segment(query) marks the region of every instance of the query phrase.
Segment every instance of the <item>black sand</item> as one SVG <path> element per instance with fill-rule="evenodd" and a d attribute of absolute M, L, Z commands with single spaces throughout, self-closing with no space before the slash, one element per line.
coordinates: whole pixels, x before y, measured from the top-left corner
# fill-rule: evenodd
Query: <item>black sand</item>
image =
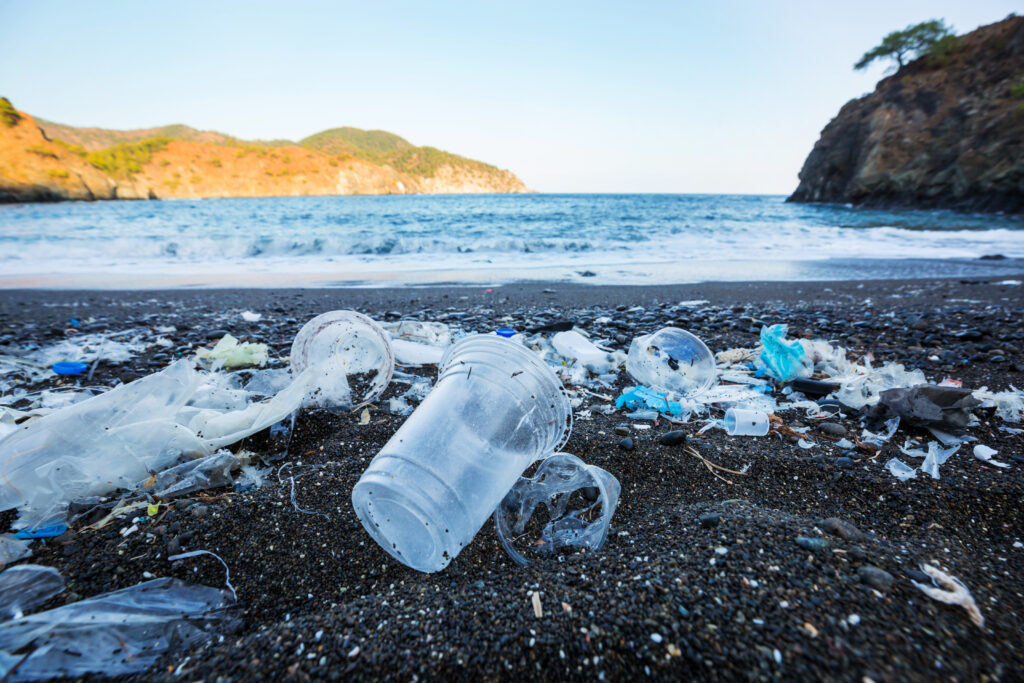
<path fill-rule="evenodd" d="M 210 556 L 170 563 L 164 558 L 176 551 L 208 549 L 226 560 L 240 600 L 238 629 L 209 646 L 173 655 L 138 679 L 203 680 L 360 678 L 365 679 L 681 679 L 1012 680 L 1021 678 L 1020 628 L 1024 612 L 1024 538 L 1024 436 L 999 432 L 1002 420 L 980 410 L 981 425 L 968 430 L 1013 466 L 1004 471 L 977 461 L 965 447 L 941 467 L 942 478 L 897 481 L 883 466 L 906 436 L 928 434 L 906 427 L 879 453 L 835 449 L 799 411 L 782 414 L 788 426 L 810 425 L 821 448 L 803 451 L 791 437 L 733 438 L 711 429 L 696 444 L 704 457 L 729 469 L 751 468 L 727 484 L 681 448 L 660 445 L 657 437 L 675 427 L 661 421 L 648 431 L 631 430 L 635 450 L 621 450 L 614 427 L 626 419 L 598 414 L 577 423 L 566 450 L 615 474 L 623 487 L 609 540 L 598 553 L 553 557 L 524 568 L 507 559 L 490 523 L 444 572 L 420 575 L 391 560 L 364 532 L 351 509 L 350 491 L 365 466 L 404 419 L 374 408 L 370 425 L 359 426 L 357 415 L 307 411 L 299 417 L 289 457 L 300 507 L 324 515 L 302 514 L 291 505 L 288 474 L 250 491 L 214 490 L 179 501 L 141 533 L 121 538 L 122 521 L 95 532 L 78 528 L 37 548 L 31 561 L 59 568 L 68 582 L 67 592 L 49 605 L 135 584 L 146 573 L 223 586 L 224 568 Z M 442 319 L 474 331 L 530 326 L 567 317 L 597 336 L 619 338 L 624 349 L 632 337 L 672 323 L 700 335 L 713 350 L 756 345 L 761 323 L 789 322 L 791 335 L 830 339 L 855 351 L 921 368 L 932 381 L 954 376 L 970 388 L 1024 387 L 1024 288 L 981 281 L 934 280 L 901 282 L 759 283 L 642 287 L 512 285 L 497 287 L 361 290 L 210 290 L 151 292 L 7 291 L 0 294 L 0 345 L 61 340 L 72 316 L 96 331 L 174 325 L 173 349 L 155 348 L 123 366 L 99 365 L 96 384 L 148 374 L 228 332 L 271 344 L 272 354 L 287 355 L 293 335 L 305 320 L 328 309 L 354 308 L 379 319 Z M 927 599 L 910 581 L 923 561 L 939 565 L 968 585 L 987 621 L 983 629 L 972 624 L 964 610 Z M 867 565 L 892 575 L 890 590 L 877 590 L 861 579 Z M 862 533 L 830 534 L 822 520 L 838 517 Z M 797 544 L 797 536 L 826 539 L 829 547 L 812 551 Z M 853 411 L 837 421 L 854 434 L 860 430 Z M 240 310 L 264 313 L 260 323 L 242 323 Z M 535 617 L 531 592 L 540 591 L 543 617 Z M 677 307 L 678 301 L 709 300 L 707 304 Z M 393 384 L 385 398 L 405 389 Z"/>

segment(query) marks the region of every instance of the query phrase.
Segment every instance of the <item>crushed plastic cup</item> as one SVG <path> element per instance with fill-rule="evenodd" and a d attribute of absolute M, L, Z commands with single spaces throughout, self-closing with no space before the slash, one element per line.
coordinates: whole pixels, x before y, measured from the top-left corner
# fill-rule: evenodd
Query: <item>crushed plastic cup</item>
<path fill-rule="evenodd" d="M 435 572 L 445 568 L 474 537 L 521 475 L 534 462 L 558 450 L 571 432 L 572 411 L 561 381 L 538 355 L 516 342 L 493 335 L 471 335 L 451 346 L 441 361 L 437 385 L 375 457 L 353 489 L 352 501 L 356 514 L 371 537 L 395 559 L 418 571 Z"/>
<path fill-rule="evenodd" d="M 308 367 L 315 367 L 315 375 L 309 403 L 339 408 L 345 408 L 374 401 L 385 391 L 394 371 L 395 360 L 389 336 L 375 321 L 355 311 L 340 310 L 325 313 L 313 318 L 302 327 L 293 342 L 290 360 L 293 374 L 297 375 Z M 368 384 L 362 396 L 355 398 L 349 381 L 354 376 Z"/>
<path fill-rule="evenodd" d="M 727 433 L 731 436 L 765 436 L 769 430 L 769 416 L 764 412 L 734 408 L 730 408 L 725 413 L 723 425 Z"/>
<path fill-rule="evenodd" d="M 577 457 L 567 453 L 557 453 L 541 462 L 533 477 L 521 477 L 505 497 L 494 513 L 495 526 L 500 541 L 512 559 L 522 565 L 528 564 L 529 557 L 537 553 L 549 554 L 571 546 L 596 552 L 605 542 L 621 490 L 618 480 L 610 473 L 598 467 L 587 464 Z M 546 514 L 534 516 L 539 507 L 544 507 Z"/>
<path fill-rule="evenodd" d="M 641 384 L 662 391 L 669 391 L 684 395 L 701 393 L 711 388 L 718 379 L 714 355 L 698 337 L 680 328 L 666 327 L 652 334 L 635 338 L 631 343 L 625 367 L 632 378 Z"/>

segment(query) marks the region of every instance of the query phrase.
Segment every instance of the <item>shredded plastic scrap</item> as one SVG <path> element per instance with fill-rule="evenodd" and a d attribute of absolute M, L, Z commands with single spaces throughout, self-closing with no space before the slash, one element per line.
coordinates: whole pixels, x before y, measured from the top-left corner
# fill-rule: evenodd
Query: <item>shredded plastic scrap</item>
<path fill-rule="evenodd" d="M 148 490 L 154 495 L 165 501 L 202 490 L 224 486 L 232 483 L 231 470 L 239 468 L 240 462 L 236 456 L 227 451 L 221 451 L 200 459 L 187 462 L 163 471 L 139 484 L 139 489 Z"/>
<path fill-rule="evenodd" d="M 240 343 L 234 336 L 227 334 L 218 341 L 212 350 L 202 348 L 197 351 L 197 356 L 202 359 L 208 359 L 211 363 L 211 367 L 215 369 L 222 368 L 230 370 L 235 368 L 259 366 L 265 365 L 268 359 L 267 344 L 247 342 Z"/>
<path fill-rule="evenodd" d="M 0 676 L 12 681 L 36 680 L 53 677 L 78 677 L 92 672 L 112 676 L 146 671 L 165 651 L 201 644 L 212 636 L 201 627 L 227 619 L 225 611 L 232 601 L 222 590 L 199 585 L 190 585 L 173 578 L 159 578 L 0 624 Z"/>
<path fill-rule="evenodd" d="M 13 618 L 19 618 L 26 612 L 40 605 L 64 590 L 64 579 L 56 569 L 39 565 L 26 564 L 11 567 L 0 573 L 0 622 Z"/>
<path fill-rule="evenodd" d="M 1006 422 L 1016 423 L 1024 420 L 1024 392 L 1011 386 L 1008 391 L 994 393 L 989 391 L 984 387 L 972 393 L 974 397 L 981 401 L 981 407 L 988 408 L 995 408 L 996 415 Z"/>
<path fill-rule="evenodd" d="M 542 461 L 534 477 L 521 477 L 495 511 L 494 516 L 498 536 L 503 546 L 513 560 L 522 565 L 528 564 L 528 558 L 517 548 L 515 544 L 527 544 L 525 549 L 543 553 L 550 553 L 565 547 L 576 547 L 596 551 L 605 543 L 621 489 L 618 480 L 605 470 L 585 463 L 576 456 L 566 453 L 557 453 Z M 548 520 L 539 533 L 527 530 L 527 525 L 539 505 L 545 506 Z"/>
<path fill-rule="evenodd" d="M 971 409 L 980 405 L 981 401 L 973 396 L 970 390 L 957 387 L 941 386 L 930 384 L 923 384 L 906 388 L 894 388 L 881 391 L 879 395 L 879 412 L 884 412 L 901 417 L 914 424 L 952 429 L 962 429 L 967 427 L 972 416 Z"/>
<path fill-rule="evenodd" d="M 597 375 L 607 374 L 615 371 L 625 360 L 625 356 L 620 352 L 611 352 L 600 349 L 588 339 L 574 329 L 555 334 L 551 342 L 557 353 L 570 362 L 574 362 Z"/>
<path fill-rule="evenodd" d="M 913 581 L 914 585 L 929 597 L 943 603 L 962 606 L 968 613 L 973 623 L 980 627 L 984 627 L 984 618 L 968 588 L 958 579 L 929 564 L 923 564 L 920 569 L 930 577 L 936 585 L 928 585 Z"/>
<path fill-rule="evenodd" d="M 615 400 L 615 409 L 627 408 L 634 411 L 640 410 L 646 407 L 668 415 L 681 416 L 683 411 L 681 403 L 669 400 L 667 393 L 660 393 L 643 386 L 636 386 L 627 390 Z"/>

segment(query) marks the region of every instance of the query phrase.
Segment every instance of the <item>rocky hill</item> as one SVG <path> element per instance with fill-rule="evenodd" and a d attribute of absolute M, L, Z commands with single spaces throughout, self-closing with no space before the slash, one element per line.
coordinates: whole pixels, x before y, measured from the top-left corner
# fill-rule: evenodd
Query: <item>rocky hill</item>
<path fill-rule="evenodd" d="M 527 187 L 511 172 L 430 147 L 418 147 L 392 133 L 348 128 L 329 129 L 299 141 L 246 141 L 213 131 L 202 131 L 182 125 L 124 131 L 95 128 L 77 128 L 34 118 L 15 109 L 6 99 L 0 98 L 0 202 L 112 199 L 141 199 L 354 194 L 527 193 Z"/>
<path fill-rule="evenodd" d="M 823 131 L 799 174 L 800 182 L 789 202 L 835 202 L 874 207 L 945 208 L 968 211 L 1024 213 L 1024 17 L 1011 16 L 1005 20 L 978 29 L 962 37 L 957 48 L 945 58 L 923 57 L 903 66 L 897 73 L 880 81 L 873 93 L 847 103 Z"/>

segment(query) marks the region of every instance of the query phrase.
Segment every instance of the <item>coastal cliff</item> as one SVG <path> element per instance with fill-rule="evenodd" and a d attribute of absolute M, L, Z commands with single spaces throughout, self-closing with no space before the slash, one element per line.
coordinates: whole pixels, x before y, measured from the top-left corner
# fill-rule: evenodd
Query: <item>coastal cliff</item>
<path fill-rule="evenodd" d="M 799 173 L 800 184 L 788 201 L 850 203 L 857 206 L 888 208 L 940 208 L 969 211 L 1019 213 L 1024 211 L 1024 17 L 1013 16 L 962 36 L 958 48 L 943 59 L 925 56 L 908 64 L 878 83 L 874 92 L 846 104 L 824 130 Z"/>
<path fill-rule="evenodd" d="M 331 129 L 299 141 L 245 141 L 212 131 L 201 131 L 182 125 L 126 131 L 73 127 L 36 119 L 0 99 L 0 202 L 280 196 L 307 195 L 505 193 L 529 192 L 524 183 L 509 171 L 430 147 L 418 147 L 391 133 L 350 128 Z"/>

